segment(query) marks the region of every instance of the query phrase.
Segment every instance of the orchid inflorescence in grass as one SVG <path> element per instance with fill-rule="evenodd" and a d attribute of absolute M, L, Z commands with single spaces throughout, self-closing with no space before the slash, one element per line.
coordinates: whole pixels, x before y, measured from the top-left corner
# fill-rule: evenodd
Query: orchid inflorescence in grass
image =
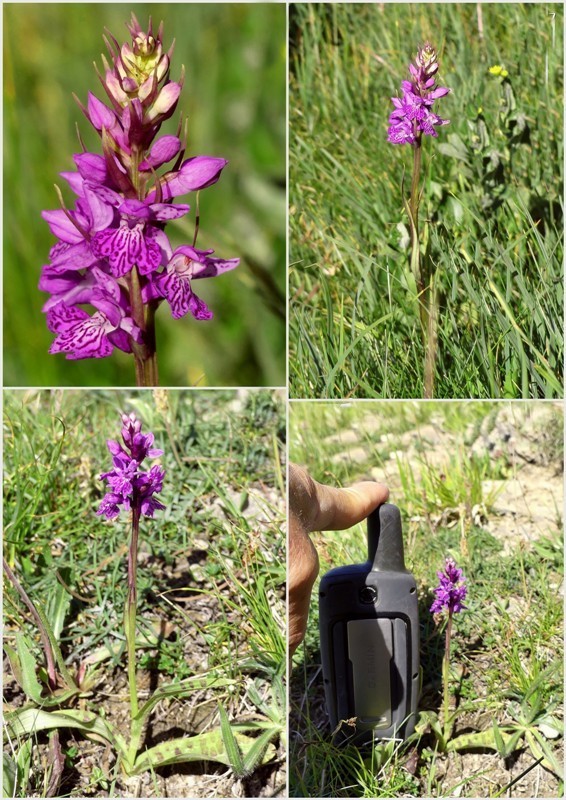
<path fill-rule="evenodd" d="M 167 223 L 188 214 L 191 206 L 174 201 L 177 196 L 204 189 L 217 182 L 227 162 L 224 158 L 201 156 L 184 159 L 186 133 L 180 120 L 176 135 L 157 136 L 163 122 L 171 117 L 176 109 L 184 76 L 177 83 L 169 78 L 172 49 L 163 51 L 163 23 L 154 35 L 151 22 L 145 33 L 133 14 L 129 29 L 133 43 L 120 45 L 112 35 L 104 39 L 110 54 L 110 63 L 103 57 L 104 75 L 97 73 L 108 100 L 105 104 L 89 91 L 86 107 L 76 98 L 81 110 L 101 138 L 102 154 L 88 152 L 79 136 L 82 152 L 73 156 L 78 171 L 61 173 L 76 196 L 75 208 L 68 210 L 58 189 L 61 208 L 42 212 L 58 242 L 50 250 L 50 263 L 43 266 L 39 288 L 51 295 L 44 306 L 49 330 L 57 334 L 49 353 L 65 353 L 68 359 L 100 358 L 109 356 L 115 348 L 134 355 L 137 385 L 158 385 L 155 327 L 155 311 L 165 299 L 176 319 L 189 313 L 197 320 L 211 320 L 212 312 L 193 290 L 192 280 L 216 276 L 238 266 L 239 258 L 225 260 L 211 256 L 214 251 L 197 249 L 198 213 L 193 242 L 173 249 L 164 230 Z M 173 166 L 159 176 L 157 170 L 174 160 Z M 84 305 L 94 308 L 94 313 L 86 312 Z"/>
<path fill-rule="evenodd" d="M 441 118 L 433 110 L 435 101 L 449 93 L 451 89 L 436 85 L 436 75 L 439 66 L 437 50 L 428 42 L 418 50 L 414 64 L 409 65 L 411 79 L 402 81 L 402 97 L 392 97 L 394 109 L 389 118 L 388 141 L 393 144 L 410 144 L 413 149 L 413 168 L 410 199 L 406 200 L 402 186 L 403 201 L 409 220 L 411 239 L 411 266 L 418 292 L 419 312 L 423 344 L 425 351 L 424 378 L 424 397 L 432 398 L 434 393 L 434 376 L 437 347 L 437 294 L 434 272 L 431 268 L 428 253 L 421 253 L 421 244 L 419 234 L 419 207 L 421 195 L 420 180 L 423 136 L 438 137 L 437 128 L 449 124 L 449 120 Z"/>
<path fill-rule="evenodd" d="M 241 724 L 233 731 L 221 712 L 221 726 L 195 735 L 162 741 L 152 747 L 142 748 L 142 738 L 148 717 L 159 702 L 167 698 L 179 699 L 199 690 L 233 687 L 237 682 L 213 669 L 158 688 L 140 705 L 136 676 L 137 555 L 141 517 L 152 517 L 166 507 L 156 497 L 163 489 L 164 469 L 158 464 L 147 466 L 147 462 L 160 457 L 164 451 L 154 447 L 154 434 L 142 432 L 142 422 L 133 414 L 122 414 L 121 442 L 108 439 L 107 445 L 112 458 L 112 468 L 100 475 L 108 489 L 96 513 L 110 521 L 118 517 L 121 510 L 128 511 L 131 525 L 127 562 L 127 591 L 124 610 L 124 629 L 126 642 L 130 716 L 129 736 L 124 736 L 104 714 L 90 709 L 88 699 L 98 681 L 97 668 L 91 674 L 89 665 L 113 656 L 111 649 L 94 661 L 82 661 L 75 672 L 68 667 L 47 615 L 26 593 L 9 564 L 3 559 L 4 572 L 30 613 L 39 631 L 47 668 L 43 670 L 36 660 L 33 647 L 23 630 L 16 633 L 16 648 L 3 644 L 15 677 L 28 701 L 22 707 L 5 714 L 5 734 L 12 742 L 36 737 L 39 730 L 51 731 L 50 751 L 53 761 L 62 768 L 64 761 L 58 736 L 58 728 L 72 728 L 97 741 L 102 741 L 115 748 L 121 770 L 126 775 L 136 775 L 159 766 L 190 761 L 216 761 L 232 766 L 240 759 L 248 770 L 273 757 L 274 749 L 270 743 L 274 728 L 255 738 L 246 732 L 257 732 L 257 723 Z M 83 701 L 80 708 L 73 707 L 78 697 Z"/>
<path fill-rule="evenodd" d="M 430 608 L 431 613 L 439 614 L 446 610 L 447 614 L 445 641 L 445 649 L 442 672 L 443 678 L 443 688 L 444 736 L 445 740 L 449 739 L 449 733 L 451 729 L 449 703 L 450 696 L 449 689 L 449 676 L 450 654 L 453 615 L 465 609 L 464 601 L 467 595 L 467 584 L 462 569 L 458 568 L 452 558 L 446 558 L 444 570 L 436 572 L 440 583 L 434 590 L 435 599 Z"/>
<path fill-rule="evenodd" d="M 136 677 L 136 644 L 137 576 L 137 558 L 140 516 L 153 517 L 154 512 L 166 507 L 154 497 L 162 490 L 165 471 L 160 465 L 154 465 L 147 471 L 142 470 L 142 465 L 146 458 L 155 459 L 162 455 L 163 451 L 153 447 L 154 437 L 153 433 L 143 434 L 141 421 L 133 414 L 123 415 L 121 435 L 124 447 L 116 440 L 107 440 L 108 449 L 112 456 L 113 469 L 100 475 L 100 479 L 106 481 L 110 490 L 103 499 L 96 514 L 112 519 L 119 515 L 121 506 L 131 511 L 131 530 L 128 554 L 128 590 L 124 613 L 124 621 L 127 646 L 128 672 L 131 718 L 130 759 L 134 762 L 142 731 L 138 715 L 138 701 Z"/>

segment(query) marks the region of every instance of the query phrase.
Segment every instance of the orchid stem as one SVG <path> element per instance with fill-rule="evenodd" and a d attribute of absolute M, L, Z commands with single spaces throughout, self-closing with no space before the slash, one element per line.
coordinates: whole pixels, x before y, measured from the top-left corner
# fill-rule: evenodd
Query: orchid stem
<path fill-rule="evenodd" d="M 422 157 L 422 141 L 420 133 L 416 138 L 413 150 L 413 169 L 409 207 L 410 214 L 411 244 L 411 269 L 414 275 L 417 286 L 420 322 L 422 339 L 425 355 L 423 383 L 424 383 L 424 397 L 430 400 L 434 395 L 434 386 L 437 345 L 437 314 L 436 291 L 434 285 L 434 276 L 428 268 L 428 261 L 426 256 L 422 256 L 420 248 L 419 228 L 420 181 Z"/>
<path fill-rule="evenodd" d="M 431 273 L 428 294 L 427 323 L 427 331 L 425 339 L 424 389 L 424 397 L 430 399 L 434 398 L 435 370 L 437 351 L 438 298 L 434 271 Z"/>
<path fill-rule="evenodd" d="M 443 716 L 444 736 L 446 743 L 450 736 L 449 713 L 449 702 L 450 698 L 449 685 L 450 648 L 451 644 L 452 615 L 452 611 L 449 611 L 447 625 L 446 629 L 445 648 L 442 671 L 443 675 Z"/>
<path fill-rule="evenodd" d="M 147 313 L 142 299 L 140 281 L 137 267 L 133 266 L 130 275 L 130 289 L 132 313 L 133 320 L 142 333 L 143 341 L 141 345 L 132 340 L 132 347 L 135 363 L 136 386 L 158 386 L 157 359 L 155 329 L 155 312 L 156 306 L 154 302 L 150 302 L 147 307 Z"/>
<path fill-rule="evenodd" d="M 423 342 L 425 341 L 427 324 L 426 313 L 426 287 L 422 269 L 419 235 L 419 196 L 422 150 L 421 136 L 417 136 L 413 151 L 413 168 L 410 200 L 409 204 L 411 237 L 411 267 L 417 285 L 419 309 Z"/>
<path fill-rule="evenodd" d="M 196 196 L 196 207 L 195 228 L 193 242 L 193 249 L 196 245 L 200 223 L 200 209 L 199 200 L 200 192 L 197 191 Z"/>
<path fill-rule="evenodd" d="M 132 500 L 132 525 L 128 557 L 128 591 L 124 614 L 124 621 L 127 649 L 127 666 L 130 703 L 131 727 L 131 735 L 129 751 L 129 757 L 132 764 L 135 759 L 139 741 L 139 732 L 135 723 L 135 718 L 138 713 L 138 704 L 136 674 L 136 649 L 135 645 L 136 633 L 137 587 L 137 556 L 139 529 L 140 511 L 139 497 L 134 493 Z"/>
<path fill-rule="evenodd" d="M 146 386 L 158 386 L 158 372 L 155 327 L 155 316 L 156 306 L 153 301 L 148 304 L 145 323 L 146 325 L 146 342 L 150 354 L 146 362 L 146 375 L 147 379 Z"/>

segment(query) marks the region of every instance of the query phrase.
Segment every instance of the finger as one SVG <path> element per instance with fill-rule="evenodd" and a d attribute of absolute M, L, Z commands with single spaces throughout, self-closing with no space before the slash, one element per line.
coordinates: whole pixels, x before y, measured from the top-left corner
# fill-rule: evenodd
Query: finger
<path fill-rule="evenodd" d="M 363 520 L 376 508 L 387 500 L 389 496 L 389 489 L 384 485 L 376 482 L 364 481 L 344 489 L 338 489 L 321 484 L 316 484 L 319 504 L 319 511 L 313 526 L 313 530 L 342 530 L 350 527 Z"/>

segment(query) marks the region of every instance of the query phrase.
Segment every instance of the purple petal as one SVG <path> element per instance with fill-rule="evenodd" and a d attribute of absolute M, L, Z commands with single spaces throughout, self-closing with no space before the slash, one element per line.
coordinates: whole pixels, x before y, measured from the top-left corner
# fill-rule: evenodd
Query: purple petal
<path fill-rule="evenodd" d="M 116 122 L 116 118 L 114 112 L 112 111 L 93 94 L 89 91 L 87 109 L 90 122 L 97 130 L 101 130 L 103 127 L 109 130 L 113 127 Z"/>
<path fill-rule="evenodd" d="M 106 163 L 104 157 L 94 153 L 85 152 L 73 156 L 74 160 L 79 172 L 83 179 L 92 181 L 96 183 L 104 184 L 108 178 Z"/>
<path fill-rule="evenodd" d="M 168 272 L 161 275 L 156 279 L 156 284 L 164 297 L 168 300 L 171 310 L 173 318 L 178 319 L 183 317 L 188 312 L 190 299 L 192 292 L 190 285 L 190 281 L 177 276 L 176 272 Z"/>
<path fill-rule="evenodd" d="M 213 312 L 208 307 L 204 301 L 203 301 L 193 292 L 189 302 L 189 310 L 194 318 L 200 321 L 205 321 L 213 318 Z"/>
<path fill-rule="evenodd" d="M 59 303 L 57 306 L 47 312 L 47 325 L 50 332 L 59 333 L 66 330 L 75 323 L 88 319 L 88 314 L 82 309 L 75 307 L 68 307 L 63 303 Z"/>
<path fill-rule="evenodd" d="M 139 88 L 137 91 L 138 93 L 138 97 L 142 102 L 148 98 L 156 87 L 158 82 L 156 76 L 150 75 Z"/>
<path fill-rule="evenodd" d="M 159 138 L 153 145 L 147 158 L 140 164 L 139 169 L 142 171 L 148 171 L 156 168 L 169 161 L 177 155 L 181 148 L 181 142 L 178 137 L 170 135 L 166 135 Z"/>
<path fill-rule="evenodd" d="M 108 333 L 108 339 L 113 345 L 124 352 L 128 353 L 132 353 L 132 348 L 129 334 L 124 330 L 119 330 L 121 329 Z M 136 336 L 135 339 L 139 341 L 142 336 Z"/>
<path fill-rule="evenodd" d="M 207 320 L 212 319 L 213 314 L 203 301 L 195 295 L 191 288 L 190 279 L 181 277 L 174 271 L 162 274 L 157 278 L 157 283 L 164 296 L 168 300 L 171 310 L 173 318 L 178 319 L 190 312 L 195 319 L 200 320 Z"/>
<path fill-rule="evenodd" d="M 97 231 L 104 230 L 112 224 L 114 217 L 114 210 L 112 206 L 104 202 L 99 192 L 94 191 L 85 183 L 84 190 L 84 196 L 89 208 L 91 223 L 91 231 Z"/>
<path fill-rule="evenodd" d="M 69 315 L 65 324 L 65 329 L 61 331 L 49 349 L 50 354 L 64 352 L 68 359 L 99 358 L 110 356 L 114 348 L 106 336 L 109 329 L 109 322 L 101 312 L 96 312 L 91 318 L 87 314 L 85 318 L 72 322 Z"/>
<path fill-rule="evenodd" d="M 47 222 L 52 233 L 57 237 L 63 241 L 72 244 L 80 242 L 84 240 L 84 238 L 62 209 L 42 211 L 41 216 Z"/>
<path fill-rule="evenodd" d="M 180 218 L 181 217 L 190 211 L 190 206 L 186 204 L 153 203 L 150 207 L 152 213 L 152 217 L 158 220 L 162 221 Z"/>
<path fill-rule="evenodd" d="M 164 510 L 165 506 L 159 501 L 155 497 L 150 497 L 142 500 L 141 507 L 142 514 L 148 517 L 153 517 L 154 511 L 159 510 Z"/>
<path fill-rule="evenodd" d="M 214 277 L 236 268 L 240 262 L 239 258 L 225 260 L 218 258 L 205 258 L 203 265 L 193 261 L 192 272 L 192 278 L 197 279 L 210 277 Z"/>
<path fill-rule="evenodd" d="M 126 199 L 119 207 L 120 213 L 139 219 L 145 220 L 149 220 L 150 216 L 150 209 L 144 202 L 136 199 Z"/>
<path fill-rule="evenodd" d="M 107 493 L 103 499 L 97 511 L 97 515 L 105 515 L 109 520 L 119 515 L 120 510 L 118 504 L 122 499 L 120 496 L 114 493 Z"/>
<path fill-rule="evenodd" d="M 83 191 L 84 179 L 79 173 L 74 171 L 70 172 L 65 171 L 58 174 L 60 174 L 68 183 L 73 192 L 78 195 L 82 195 Z"/>
<path fill-rule="evenodd" d="M 112 96 L 120 105 L 126 106 L 128 102 L 128 95 L 123 90 L 118 79 L 111 70 L 107 70 L 105 74 L 105 85 Z"/>
<path fill-rule="evenodd" d="M 169 200 L 176 196 L 206 188 L 217 182 L 223 169 L 228 163 L 227 159 L 205 156 L 196 156 L 185 161 L 178 172 L 166 174 L 162 180 L 162 195 L 164 200 Z M 155 199 L 156 193 L 154 189 L 146 198 L 150 203 Z"/>
<path fill-rule="evenodd" d="M 429 99 L 437 99 L 448 94 L 450 91 L 450 89 L 445 87 L 438 87 L 430 92 L 428 96 Z"/>
<path fill-rule="evenodd" d="M 118 304 L 110 298 L 101 293 L 96 293 L 91 299 L 91 303 L 105 318 L 107 322 L 107 332 L 119 328 L 124 315 L 122 310 Z"/>
<path fill-rule="evenodd" d="M 96 262 L 96 258 L 93 254 L 88 243 L 84 239 L 81 242 L 71 245 L 52 259 L 51 266 L 61 268 L 76 270 L 85 269 L 91 266 Z"/>
<path fill-rule="evenodd" d="M 122 195 L 106 186 L 95 184 L 90 184 L 90 188 L 95 195 L 104 203 L 117 209 L 123 201 Z"/>
<path fill-rule="evenodd" d="M 148 450 L 147 455 L 150 458 L 157 458 L 163 455 L 163 450 L 155 448 Z"/>
<path fill-rule="evenodd" d="M 197 250 L 187 245 L 184 245 L 177 248 L 167 265 L 167 270 L 176 272 L 178 276 L 188 279 L 199 278 L 214 277 L 237 267 L 240 262 L 239 258 L 226 260 L 216 258 L 209 258 L 209 254 L 214 250 L 203 251 Z"/>

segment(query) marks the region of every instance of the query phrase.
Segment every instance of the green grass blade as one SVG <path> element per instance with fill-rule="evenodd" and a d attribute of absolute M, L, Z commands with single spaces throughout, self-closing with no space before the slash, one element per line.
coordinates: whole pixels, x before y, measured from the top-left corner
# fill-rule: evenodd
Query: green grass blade
<path fill-rule="evenodd" d="M 244 777 L 247 773 L 242 755 L 235 734 L 232 730 L 227 714 L 223 706 L 219 704 L 220 727 L 223 741 L 226 752 L 231 768 L 238 777 Z"/>

